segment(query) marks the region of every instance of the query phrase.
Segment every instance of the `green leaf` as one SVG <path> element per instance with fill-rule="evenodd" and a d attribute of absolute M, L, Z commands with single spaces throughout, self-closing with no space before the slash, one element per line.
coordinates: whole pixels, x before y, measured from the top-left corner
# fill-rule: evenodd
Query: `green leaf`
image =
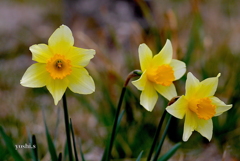
<path fill-rule="evenodd" d="M 184 59 L 183 59 L 186 64 L 187 66 L 191 60 L 192 54 L 197 48 L 202 50 L 203 46 L 203 23 L 201 15 L 199 12 L 195 12 L 197 13 L 194 13 L 193 21 L 191 30 L 190 37 L 188 43 L 187 50 Z"/>
<path fill-rule="evenodd" d="M 67 139 L 65 142 L 63 156 L 63 160 L 67 160 L 69 154 L 67 144 Z"/>
<path fill-rule="evenodd" d="M 61 161 L 62 159 L 62 153 L 60 152 L 58 157 L 58 161 Z"/>
<path fill-rule="evenodd" d="M 117 126 L 117 130 L 118 132 L 118 128 L 120 124 L 122 118 L 125 112 L 125 110 L 123 110 L 120 114 L 118 119 Z"/>
<path fill-rule="evenodd" d="M 20 155 L 16 149 L 13 143 L 12 142 L 11 138 L 7 136 L 2 127 L 0 125 L 0 134 L 1 134 L 4 141 L 7 147 L 9 152 L 14 159 L 16 161 L 24 161 L 24 160 Z"/>
<path fill-rule="evenodd" d="M 71 119 L 70 117 L 70 131 L 72 134 L 72 139 L 74 148 L 75 160 L 78 161 L 78 157 L 77 152 L 75 140 L 74 131 Z"/>
<path fill-rule="evenodd" d="M 143 152 L 142 150 L 138 157 L 136 161 L 140 161 L 143 153 Z"/>
<path fill-rule="evenodd" d="M 61 112 L 60 114 L 61 109 L 60 111 L 61 108 L 58 108 L 57 110 L 57 114 L 56 123 L 53 135 L 54 140 L 53 138 L 53 142 L 57 142 L 56 141 L 58 137 L 58 133 L 59 135 L 58 128 L 60 123 L 61 115 L 60 117 Z"/>
<path fill-rule="evenodd" d="M 106 145 L 107 145 L 105 148 L 103 156 L 101 160 L 102 161 L 106 161 L 108 156 L 107 157 L 108 153 L 110 144 L 110 138 L 109 138 Z M 116 126 L 116 131 L 119 131 L 118 130 L 118 128 L 122 118 L 125 111 L 126 110 L 123 110 L 118 117 L 118 118 Z M 114 134 L 116 135 L 117 133 L 117 132 Z M 113 136 L 114 138 L 116 137 L 114 136 Z"/>
<path fill-rule="evenodd" d="M 79 138 L 80 151 L 82 161 L 85 161 L 84 155 L 82 150 L 82 146 L 81 141 Z"/>
<path fill-rule="evenodd" d="M 32 135 L 31 144 L 31 145 L 36 147 L 32 148 L 32 154 L 33 158 L 32 156 L 33 160 L 34 161 L 38 161 L 38 154 L 37 150 L 38 146 L 37 148 L 37 143 L 35 135 Z"/>
<path fill-rule="evenodd" d="M 157 161 L 158 157 L 160 154 L 162 147 L 163 144 L 166 136 L 167 134 L 168 129 L 170 124 L 170 122 L 172 118 L 173 117 L 169 114 L 167 115 L 170 115 L 167 122 L 166 126 L 163 133 L 158 145 L 155 155 L 153 161 Z"/>
<path fill-rule="evenodd" d="M 107 145 L 105 148 L 101 161 L 107 160 L 106 159 L 107 155 L 107 151 L 109 142 L 109 138 L 108 140 Z"/>
<path fill-rule="evenodd" d="M 49 132 L 48 129 L 46 122 L 45 115 L 44 116 L 44 112 L 43 110 L 43 114 L 45 129 L 46 135 L 48 144 L 48 148 L 51 156 L 51 160 L 55 161 L 56 159 L 57 161 L 57 155 L 56 150 L 51 137 Z"/>
<path fill-rule="evenodd" d="M 160 158 L 159 157 L 158 161 L 166 161 L 173 156 L 178 149 L 182 144 L 182 142 L 180 142 L 176 144 L 172 147 L 173 148 L 166 153 Z"/>

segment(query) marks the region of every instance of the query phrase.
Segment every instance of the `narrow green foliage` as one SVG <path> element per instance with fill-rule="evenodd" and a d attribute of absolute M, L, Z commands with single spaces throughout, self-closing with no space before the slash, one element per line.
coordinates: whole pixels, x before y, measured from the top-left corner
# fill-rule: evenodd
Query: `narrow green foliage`
<path fill-rule="evenodd" d="M 163 134 L 160 140 L 156 153 L 154 157 L 153 161 L 157 161 L 158 157 L 160 154 L 163 143 L 167 134 L 168 127 L 169 127 L 172 116 L 173 115 L 170 115 L 166 126 Z"/>
<path fill-rule="evenodd" d="M 182 144 L 182 142 L 178 142 L 180 143 L 175 144 L 171 149 L 160 158 L 159 157 L 158 161 L 166 161 L 173 156 L 178 149 L 179 149 Z"/>
<path fill-rule="evenodd" d="M 202 48 L 203 46 L 202 37 L 203 37 L 202 33 L 203 35 L 203 25 L 202 18 L 199 12 L 195 12 L 197 13 L 194 13 L 194 17 L 192 27 L 190 36 L 187 49 L 186 54 L 184 58 L 184 63 L 185 61 L 186 65 L 188 65 L 191 59 L 192 55 L 192 54 L 195 50 L 198 46 L 198 48 Z"/>
<path fill-rule="evenodd" d="M 82 161 L 85 161 L 84 155 L 82 150 L 82 146 L 81 141 L 79 138 L 80 151 Z"/>
<path fill-rule="evenodd" d="M 125 110 L 123 110 L 120 114 L 118 119 L 117 126 L 117 132 L 122 118 L 125 112 Z"/>
<path fill-rule="evenodd" d="M 54 133 L 53 137 L 54 135 L 54 142 L 55 144 L 57 137 L 58 139 L 58 128 L 60 121 L 61 118 L 60 115 L 61 108 L 58 108 L 57 111 L 57 116 L 55 128 Z"/>
<path fill-rule="evenodd" d="M 57 160 L 57 155 L 56 150 L 51 137 L 49 132 L 48 129 L 46 122 L 45 116 L 43 111 L 44 124 L 45 126 L 45 131 L 47 139 L 48 144 L 48 148 L 51 156 L 51 160 Z"/>
<path fill-rule="evenodd" d="M 68 159 L 67 158 L 69 154 L 67 144 L 67 140 L 65 143 L 64 150 L 64 151 L 63 155 L 64 153 L 63 158 L 64 161 Z"/>
<path fill-rule="evenodd" d="M 1 126 L 0 127 L 0 133 L 7 147 L 9 152 L 14 159 L 16 161 L 24 161 L 24 160 L 20 155 L 16 149 L 10 137 L 8 137 Z"/>
<path fill-rule="evenodd" d="M 37 149 L 38 149 L 37 143 L 35 135 L 32 135 L 31 144 L 32 146 L 35 145 L 35 148 L 32 148 L 33 160 L 34 161 L 38 161 L 38 153 Z"/>
<path fill-rule="evenodd" d="M 116 133 L 118 130 L 118 128 L 120 124 L 122 118 L 125 112 L 125 110 L 123 110 L 120 114 L 117 122 L 116 129 Z M 108 149 L 110 144 L 110 140 L 108 140 L 107 145 L 109 145 L 104 148 L 106 148 L 103 155 L 102 160 L 102 161 L 106 161 L 104 160 L 108 157 L 106 156 L 107 154 L 107 149 Z M 113 136 L 114 138 L 116 137 L 114 136 Z"/>
<path fill-rule="evenodd" d="M 119 116 L 119 112 L 120 114 L 121 107 L 123 100 L 126 89 L 126 87 L 123 87 L 122 90 L 118 104 L 117 110 L 115 116 L 115 118 L 112 131 L 110 139 L 108 142 L 102 158 L 102 161 L 109 161 L 110 159 L 111 152 L 112 148 L 116 133 L 118 125 L 119 125 L 121 119 L 123 114 L 121 114 L 120 118 Z"/>
<path fill-rule="evenodd" d="M 139 0 L 135 0 L 135 1 L 141 9 L 142 13 L 144 17 L 147 21 L 149 24 L 153 24 L 154 23 L 155 25 L 155 20 L 154 22 L 153 17 L 151 13 L 151 9 L 150 9 L 145 1 Z"/>
<path fill-rule="evenodd" d="M 150 161 L 154 150 L 159 136 L 161 130 L 165 117 L 167 113 L 167 112 L 165 109 L 164 112 L 160 120 L 158 127 L 156 131 L 152 145 L 147 158 L 147 161 Z"/>
<path fill-rule="evenodd" d="M 62 159 L 62 153 L 60 152 L 58 157 L 58 161 L 61 161 Z"/>
<path fill-rule="evenodd" d="M 75 139 L 73 127 L 72 126 L 72 122 L 70 117 L 70 128 L 72 135 L 73 144 L 74 148 L 75 160 L 78 161 L 78 157 L 76 147 Z"/>
<path fill-rule="evenodd" d="M 143 151 L 141 151 L 141 152 L 138 156 L 136 161 L 140 161 L 143 153 Z"/>
<path fill-rule="evenodd" d="M 48 130 L 46 123 L 45 124 L 45 130 L 47 138 L 48 146 L 48 147 L 52 160 L 57 160 L 57 155 L 56 150 L 51 137 Z"/>
<path fill-rule="evenodd" d="M 107 157 L 107 151 L 109 147 L 109 144 L 110 140 L 108 138 L 107 145 L 105 148 L 101 161 L 104 161 Z"/>
<path fill-rule="evenodd" d="M 92 113 L 98 121 L 99 119 L 99 122 L 103 122 L 102 116 L 100 115 L 99 114 L 93 107 L 91 103 L 89 103 L 86 97 L 78 97 L 79 102 L 80 102 L 84 105 L 84 109 L 85 107 L 90 113 L 91 111 L 91 115 Z"/>

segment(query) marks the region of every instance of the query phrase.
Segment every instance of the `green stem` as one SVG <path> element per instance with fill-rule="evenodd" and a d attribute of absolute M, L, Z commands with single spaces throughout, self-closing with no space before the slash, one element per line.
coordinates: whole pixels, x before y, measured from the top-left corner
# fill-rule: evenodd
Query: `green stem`
<path fill-rule="evenodd" d="M 130 73 L 125 81 L 124 85 L 121 92 L 120 98 L 118 103 L 117 110 L 115 116 L 115 118 L 112 131 L 109 145 L 107 149 L 107 152 L 106 161 L 109 161 L 110 159 L 111 152 L 112 148 L 116 133 L 117 125 L 120 111 L 126 89 L 127 86 L 131 78 L 138 76 L 139 76 L 143 73 L 142 72 L 138 70 L 135 70 Z"/>
<path fill-rule="evenodd" d="M 162 137 L 160 141 L 155 155 L 153 161 L 157 161 L 158 157 L 160 154 L 163 143 L 167 134 L 167 131 L 169 127 L 172 116 L 173 115 L 170 115 L 165 129 Z"/>
<path fill-rule="evenodd" d="M 69 161 L 73 161 L 72 150 L 72 148 L 70 134 L 69 119 L 68 115 L 67 102 L 66 98 L 66 94 L 64 92 L 63 99 L 63 104 L 64 114 L 65 124 L 66 130 L 67 142 L 69 157 Z"/>
<path fill-rule="evenodd" d="M 167 113 L 167 112 L 165 109 L 164 112 L 160 120 L 158 127 L 156 131 L 152 145 L 149 153 L 147 159 L 147 161 L 150 161 L 155 147 L 160 133 L 164 120 Z"/>

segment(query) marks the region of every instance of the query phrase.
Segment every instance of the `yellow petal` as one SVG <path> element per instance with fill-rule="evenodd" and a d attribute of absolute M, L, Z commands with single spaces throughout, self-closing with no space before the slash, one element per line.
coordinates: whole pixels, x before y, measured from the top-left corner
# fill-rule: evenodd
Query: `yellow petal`
<path fill-rule="evenodd" d="M 157 66 L 164 64 L 169 64 L 171 62 L 172 58 L 173 51 L 172 50 L 172 45 L 170 40 L 167 40 L 164 46 L 160 52 L 156 55 L 153 58 L 152 64 L 150 65 Z"/>
<path fill-rule="evenodd" d="M 209 97 L 212 102 L 212 104 L 216 105 L 216 112 L 215 116 L 218 116 L 222 114 L 222 113 L 227 111 L 228 110 L 232 108 L 232 107 L 231 103 L 230 105 L 227 105 L 222 101 L 218 98 L 213 96 L 214 97 Z"/>
<path fill-rule="evenodd" d="M 193 131 L 194 131 L 197 126 L 195 118 L 194 114 L 195 116 L 195 114 L 189 110 L 186 111 L 185 119 L 184 128 L 183 137 L 183 141 L 187 141 L 191 135 Z"/>
<path fill-rule="evenodd" d="M 140 99 L 140 103 L 146 110 L 151 111 L 152 111 L 156 103 L 158 98 L 158 94 L 157 93 L 150 82 L 146 82 L 146 85 L 144 89 L 141 94 Z"/>
<path fill-rule="evenodd" d="M 93 58 L 95 54 L 95 50 L 91 49 L 82 49 L 84 48 L 71 47 L 70 51 L 69 51 L 68 55 L 65 56 L 70 60 L 72 65 L 84 67 L 88 65 L 91 59 Z"/>
<path fill-rule="evenodd" d="M 142 91 L 143 90 L 144 90 L 146 82 L 149 80 L 147 80 L 147 76 L 146 72 L 143 72 L 141 76 L 138 80 L 132 81 L 132 83 L 137 89 Z"/>
<path fill-rule="evenodd" d="M 205 137 L 210 141 L 212 137 L 213 130 L 213 126 L 212 119 L 207 120 L 201 119 L 196 118 L 197 126 L 197 128 L 195 130 L 199 132 L 201 135 Z"/>
<path fill-rule="evenodd" d="M 29 48 L 32 53 L 32 56 L 33 54 L 32 60 L 36 61 L 40 63 L 46 63 L 48 59 L 52 57 L 53 55 L 53 54 L 50 50 L 46 44 L 40 44 L 36 45 L 33 45 Z"/>
<path fill-rule="evenodd" d="M 195 93 L 198 91 L 200 84 L 199 80 L 190 72 L 187 74 L 186 87 L 185 85 L 186 94 L 185 94 L 187 98 L 195 96 Z"/>
<path fill-rule="evenodd" d="M 65 25 L 61 25 L 58 29 L 56 29 L 54 33 L 53 33 L 49 39 L 48 43 L 50 48 L 54 54 L 59 54 L 64 55 L 68 53 L 71 46 L 73 46 L 74 42 L 74 38 L 73 38 L 71 30 L 66 26 Z"/>
<path fill-rule="evenodd" d="M 31 87 L 35 88 L 36 87 L 42 87 L 46 85 L 46 82 L 49 78 L 49 74 L 46 70 L 46 64 L 38 63 L 34 63 L 36 64 L 31 65 L 24 74 L 20 82 L 21 85 L 27 87 Z"/>
<path fill-rule="evenodd" d="M 174 97 L 178 96 L 177 95 L 176 89 L 173 83 L 169 86 L 165 86 L 157 84 L 154 84 L 155 91 L 156 89 L 158 92 L 159 93 L 167 99 L 170 100 Z"/>
<path fill-rule="evenodd" d="M 95 86 L 94 82 L 92 78 L 88 73 L 86 69 L 82 68 L 72 68 L 72 72 L 71 75 L 68 76 L 69 84 L 69 86 L 68 86 L 73 92 L 81 94 L 90 94 L 94 92 L 95 90 Z"/>
<path fill-rule="evenodd" d="M 200 85 L 199 89 L 196 94 L 196 97 L 199 98 L 207 97 L 212 96 L 215 94 L 218 84 L 218 77 L 221 75 L 219 75 L 216 77 L 208 78 L 204 80 L 201 83 L 200 81 Z"/>
<path fill-rule="evenodd" d="M 167 112 L 174 116 L 175 117 L 181 119 L 183 118 L 185 114 L 188 107 L 188 102 L 185 98 L 184 96 L 181 96 L 178 100 L 171 105 L 166 108 Z"/>
<path fill-rule="evenodd" d="M 48 81 L 46 86 L 49 91 L 53 97 L 54 101 L 54 104 L 57 105 L 59 101 L 62 97 L 64 93 L 65 92 L 68 85 L 68 80 L 66 79 L 49 79 L 49 81 Z"/>
<path fill-rule="evenodd" d="M 142 44 L 139 46 L 139 50 L 138 48 L 140 62 L 141 70 L 144 71 L 150 66 L 152 58 L 152 52 L 146 44 Z"/>
<path fill-rule="evenodd" d="M 175 81 L 176 80 L 180 79 L 185 73 L 186 71 L 186 64 L 183 62 L 178 60 L 172 59 L 171 63 L 169 64 L 172 68 L 174 72 Z"/>

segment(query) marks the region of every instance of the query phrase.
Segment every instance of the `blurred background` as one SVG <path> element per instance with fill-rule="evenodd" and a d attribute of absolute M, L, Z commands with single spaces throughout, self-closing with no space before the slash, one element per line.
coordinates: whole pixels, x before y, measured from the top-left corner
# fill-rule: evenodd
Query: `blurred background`
<path fill-rule="evenodd" d="M 49 0 L 0 0 L 0 7 L 0 124 L 12 139 L 15 145 L 29 144 L 29 136 L 34 133 L 37 137 L 39 157 L 42 161 L 50 161 L 50 155 L 48 151 L 42 111 L 44 111 L 48 127 L 55 144 L 58 153 L 64 151 L 65 139 L 65 129 L 63 117 L 62 102 L 55 106 L 52 97 L 45 87 L 36 89 L 21 87 L 20 80 L 27 68 L 34 63 L 29 48 L 32 44 L 47 43 L 50 36 L 61 24 L 67 25 L 72 29 L 76 47 L 96 49 L 96 54 L 87 68 L 96 85 L 96 92 L 90 95 L 79 95 L 67 90 L 67 94 L 69 115 L 72 119 L 76 138 L 81 138 L 82 148 L 87 161 L 96 161 L 101 159 L 106 143 L 111 131 L 117 104 L 124 81 L 129 73 L 135 69 L 140 69 L 138 54 L 138 45 L 145 42 L 152 50 L 155 55 L 159 52 L 167 39 L 171 40 L 174 50 L 174 58 L 184 61 L 187 65 L 187 72 L 192 72 L 200 80 L 210 77 L 215 77 L 218 73 L 222 73 L 216 95 L 227 104 L 233 104 L 232 109 L 218 117 L 214 117 L 214 133 L 210 143 L 195 131 L 190 138 L 177 152 L 170 160 L 175 161 L 199 161 L 214 160 L 235 161 L 240 160 L 240 99 L 240 17 L 240 0 L 172 0 L 168 1 L 154 0 L 75 0 L 69 1 Z M 167 103 L 161 95 L 153 112 L 146 111 L 139 103 L 140 92 L 130 83 L 127 89 L 122 109 L 125 111 L 112 152 L 113 160 L 131 161 L 136 159 L 139 153 L 143 150 L 143 158 L 146 157 L 150 148 L 156 128 Z M 162 154 L 167 151 L 176 143 L 182 140 L 183 120 L 173 119 L 171 123 L 167 138 L 164 143 Z M 0 139 L 0 160 L 13 160 L 2 139 Z M 179 95 L 185 94 L 185 76 L 175 83 Z M 26 160 L 31 160 L 30 149 L 17 149 Z"/>

